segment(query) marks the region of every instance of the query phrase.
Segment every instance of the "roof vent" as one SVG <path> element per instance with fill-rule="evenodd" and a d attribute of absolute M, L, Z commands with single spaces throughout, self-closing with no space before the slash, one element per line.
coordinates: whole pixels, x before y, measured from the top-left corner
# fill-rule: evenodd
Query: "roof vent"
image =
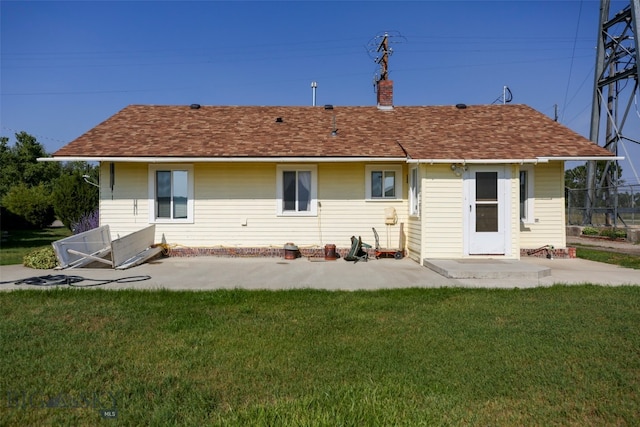
<path fill-rule="evenodd" d="M 275 121 L 277 122 L 275 123 L 282 123 L 283 121 L 282 117 L 277 117 Z"/>
<path fill-rule="evenodd" d="M 332 106 L 334 105 L 328 104 L 327 103 L 324 107 L 325 110 L 333 110 L 334 107 Z"/>
<path fill-rule="evenodd" d="M 191 104 L 190 107 L 190 109 L 200 109 L 201 105 L 199 104 Z"/>
<path fill-rule="evenodd" d="M 456 104 L 456 108 L 459 109 L 466 109 L 467 107 L 467 105 L 463 103 L 458 103 L 460 104 Z"/>

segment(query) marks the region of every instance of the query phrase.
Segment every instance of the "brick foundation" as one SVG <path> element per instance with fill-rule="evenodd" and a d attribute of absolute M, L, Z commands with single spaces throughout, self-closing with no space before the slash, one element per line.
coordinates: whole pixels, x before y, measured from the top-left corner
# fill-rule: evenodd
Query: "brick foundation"
<path fill-rule="evenodd" d="M 576 258 L 576 248 L 572 247 L 568 247 L 566 248 L 542 249 L 521 249 L 520 254 L 521 258 L 534 257 L 544 257 L 548 258 L 550 255 L 552 258 L 563 259 L 571 259 Z"/>
<path fill-rule="evenodd" d="M 220 257 L 264 257 L 285 258 L 285 248 L 265 247 L 213 247 L 193 248 L 181 247 L 179 248 L 171 248 L 168 252 L 168 256 L 175 257 L 217 256 Z M 324 248 L 299 248 L 299 257 L 324 258 Z M 349 253 L 350 248 L 336 248 L 336 253 L 342 258 Z M 371 258 L 374 254 L 372 250 L 368 251 Z"/>

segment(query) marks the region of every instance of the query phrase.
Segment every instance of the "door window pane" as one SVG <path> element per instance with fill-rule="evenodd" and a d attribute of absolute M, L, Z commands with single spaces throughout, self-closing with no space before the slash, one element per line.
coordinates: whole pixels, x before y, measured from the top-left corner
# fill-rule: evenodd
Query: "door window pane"
<path fill-rule="evenodd" d="M 476 204 L 476 232 L 498 232 L 498 204 Z"/>
<path fill-rule="evenodd" d="M 481 201 L 497 201 L 498 189 L 498 172 L 476 172 L 476 200 Z"/>

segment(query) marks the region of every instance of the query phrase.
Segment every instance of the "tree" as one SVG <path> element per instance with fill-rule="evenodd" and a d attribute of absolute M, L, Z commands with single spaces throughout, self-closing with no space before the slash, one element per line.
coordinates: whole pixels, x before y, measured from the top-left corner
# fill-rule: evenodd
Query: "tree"
<path fill-rule="evenodd" d="M 9 191 L 3 198 L 3 205 L 9 211 L 23 218 L 32 225 L 39 228 L 44 228 L 53 222 L 55 218 L 53 207 L 51 201 L 51 194 L 44 184 L 40 184 L 36 186 L 28 186 L 23 182 L 12 187 Z"/>
<path fill-rule="evenodd" d="M 83 176 L 88 175 L 90 180 L 94 181 L 98 181 L 98 168 L 85 162 L 73 162 L 65 165 L 62 173 L 55 183 L 52 195 L 52 201 L 56 216 L 62 221 L 64 225 L 71 229 L 73 223 L 77 222 L 83 217 L 88 215 L 97 209 L 99 198 L 99 189 L 89 184 L 84 180 Z"/>
<path fill-rule="evenodd" d="M 9 145 L 9 138 L 0 136 L 0 212 L 3 229 L 20 228 L 25 225 L 21 219 L 14 216 L 18 216 L 33 226 L 46 226 L 53 221 L 53 209 L 50 196 L 54 184 L 61 172 L 61 165 L 55 162 L 38 162 L 38 158 L 48 156 L 43 146 L 32 136 L 23 131 L 15 134 L 16 143 L 12 146 Z M 38 214 L 42 218 L 35 218 Z"/>
<path fill-rule="evenodd" d="M 51 191 L 53 184 L 60 174 L 61 168 L 57 162 L 38 162 L 37 159 L 43 157 L 49 157 L 44 148 L 33 136 L 23 132 L 15 133 L 16 142 L 13 146 L 9 146 L 7 137 L 0 137 L 0 201 L 14 185 L 22 183 L 30 187 L 42 184 Z"/>

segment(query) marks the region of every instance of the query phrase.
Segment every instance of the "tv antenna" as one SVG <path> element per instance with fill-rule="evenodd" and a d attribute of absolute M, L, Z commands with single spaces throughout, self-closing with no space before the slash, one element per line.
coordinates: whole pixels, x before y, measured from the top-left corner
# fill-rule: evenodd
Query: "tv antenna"
<path fill-rule="evenodd" d="M 380 81 L 388 80 L 389 76 L 389 58 L 393 53 L 392 44 L 400 43 L 407 40 L 406 38 L 396 31 L 386 31 L 377 35 L 368 42 L 367 49 L 369 55 L 380 68 L 374 77 L 374 87 Z"/>
<path fill-rule="evenodd" d="M 495 99 L 492 103 L 492 105 L 498 103 L 496 102 L 501 102 L 503 105 L 507 103 L 509 103 L 513 100 L 513 96 L 511 91 L 507 85 L 503 86 L 503 91 L 501 95 Z"/>

